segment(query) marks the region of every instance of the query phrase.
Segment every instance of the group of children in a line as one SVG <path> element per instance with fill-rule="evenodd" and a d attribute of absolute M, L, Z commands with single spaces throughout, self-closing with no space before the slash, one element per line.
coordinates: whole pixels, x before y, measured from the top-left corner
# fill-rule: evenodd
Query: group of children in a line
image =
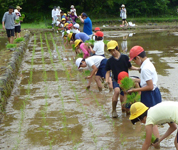
<path fill-rule="evenodd" d="M 162 102 L 161 94 L 157 85 L 158 78 L 156 70 L 154 66 L 147 57 L 144 49 L 140 46 L 136 46 L 132 47 L 129 54 L 130 58 L 125 54 L 121 53 L 117 41 L 112 40 L 107 43 L 107 50 L 111 55 L 110 59 L 106 59 L 104 53 L 104 49 L 105 45 L 103 41 L 104 33 L 100 31 L 99 27 L 97 27 L 94 34 L 95 40 L 93 48 L 85 42 L 91 38 L 88 35 L 82 32 L 78 33 L 69 33 L 67 36 L 70 43 L 74 43 L 77 52 L 81 50 L 84 54 L 83 58 L 78 58 L 75 63 L 78 68 L 82 68 L 87 67 L 91 71 L 89 76 L 84 78 L 89 80 L 87 87 L 89 90 L 91 83 L 93 76 L 100 92 L 103 89 L 102 80 L 105 79 L 104 87 L 109 87 L 110 91 L 114 90 L 114 93 L 112 97 L 112 117 L 114 118 L 118 117 L 116 109 L 117 104 L 119 95 L 121 104 L 125 101 L 126 94 L 134 92 L 141 92 L 141 102 L 136 102 L 130 106 L 130 112 L 131 114 L 129 119 L 134 123 L 140 120 L 142 123 L 146 123 L 146 138 L 142 148 L 142 150 L 148 149 L 151 144 L 151 137 L 153 132 L 158 141 L 154 145 L 155 147 L 159 147 L 159 143 L 176 129 L 175 123 L 178 123 L 178 103 L 168 102 Z M 123 93 L 122 89 L 120 88 L 121 80 L 126 76 L 128 76 L 128 69 L 133 70 L 138 70 L 141 74 L 140 79 L 133 80 L 141 85 L 133 89 L 128 90 L 127 93 Z M 166 133 L 160 138 L 157 125 L 158 124 L 166 123 L 167 121 L 170 127 Z M 175 142 L 176 147 L 178 150 L 178 139 L 176 135 Z M 136 67 L 131 64 L 131 61 L 135 61 L 133 62 L 140 67 Z M 123 113 L 126 110 L 123 104 L 122 109 Z M 176 113 L 172 117 L 170 113 Z M 166 110 L 166 113 L 161 113 Z M 172 111 L 171 107 L 174 106 Z M 168 108 L 166 108 L 167 104 Z M 167 112 L 168 116 L 166 116 Z"/>

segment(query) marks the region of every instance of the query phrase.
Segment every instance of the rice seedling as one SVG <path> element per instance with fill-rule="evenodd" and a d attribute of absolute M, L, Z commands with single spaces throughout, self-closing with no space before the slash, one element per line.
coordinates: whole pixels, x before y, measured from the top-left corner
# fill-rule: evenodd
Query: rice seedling
<path fill-rule="evenodd" d="M 16 19 L 15 22 L 16 24 L 20 23 L 20 19 Z"/>
<path fill-rule="evenodd" d="M 23 21 L 23 17 L 19 17 L 19 20 L 22 21 Z"/>
<path fill-rule="evenodd" d="M 25 38 L 21 37 L 14 40 L 15 43 L 19 43 L 20 42 L 25 40 L 23 39 Z"/>
<path fill-rule="evenodd" d="M 21 17 L 24 18 L 25 18 L 25 14 L 21 14 Z"/>
<path fill-rule="evenodd" d="M 87 43 L 91 45 L 94 45 L 95 40 L 92 39 L 90 40 L 85 41 L 85 43 Z"/>
<path fill-rule="evenodd" d="M 122 90 L 126 91 L 134 87 L 134 82 L 131 78 L 127 77 L 123 78 L 121 81 L 121 85 L 119 86 L 123 89 Z"/>
<path fill-rule="evenodd" d="M 31 64 L 30 75 L 28 82 L 28 87 L 26 91 L 27 95 L 26 99 L 24 100 L 22 105 L 21 108 L 21 118 L 19 124 L 18 133 L 19 135 L 17 139 L 16 138 L 17 143 L 15 145 L 15 149 L 18 149 L 20 142 L 21 132 L 24 119 L 24 115 L 25 115 L 24 111 L 26 106 L 26 101 L 29 100 L 30 96 L 30 84 L 32 83 L 32 79 L 33 73 L 32 74 L 33 70 L 33 63 L 35 51 L 36 43 L 36 35 L 34 35 L 34 41 L 33 52 L 31 60 Z"/>
<path fill-rule="evenodd" d="M 47 26 L 47 29 L 52 29 L 52 26 Z"/>
<path fill-rule="evenodd" d="M 76 49 L 75 44 L 72 44 L 72 48 L 74 52 Z"/>
<path fill-rule="evenodd" d="M 7 44 L 6 47 L 7 49 L 14 48 L 18 45 L 14 44 Z"/>
<path fill-rule="evenodd" d="M 153 133 L 152 134 L 151 139 L 151 143 L 156 143 L 157 141 L 157 139 Z M 146 139 L 146 133 L 144 133 L 144 135 L 140 138 L 145 139 Z"/>
<path fill-rule="evenodd" d="M 109 41 L 107 40 L 103 40 L 103 41 L 106 46 Z"/>

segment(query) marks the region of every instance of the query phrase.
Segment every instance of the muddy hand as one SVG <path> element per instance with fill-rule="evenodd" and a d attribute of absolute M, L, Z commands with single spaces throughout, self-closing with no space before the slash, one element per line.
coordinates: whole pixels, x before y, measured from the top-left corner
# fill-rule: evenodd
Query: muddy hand
<path fill-rule="evenodd" d="M 150 144 L 156 148 L 160 146 L 160 144 L 159 146 L 160 142 L 158 138 L 155 138 L 157 139 L 153 142 L 155 143 Z"/>
<path fill-rule="evenodd" d="M 90 89 L 90 85 L 89 84 L 86 88 L 86 90 L 89 90 Z"/>
<path fill-rule="evenodd" d="M 89 76 L 85 77 L 85 79 L 90 79 L 91 77 L 92 76 Z"/>
<path fill-rule="evenodd" d="M 104 84 L 105 89 L 106 88 L 108 88 L 108 84 L 110 83 L 106 82 Z"/>

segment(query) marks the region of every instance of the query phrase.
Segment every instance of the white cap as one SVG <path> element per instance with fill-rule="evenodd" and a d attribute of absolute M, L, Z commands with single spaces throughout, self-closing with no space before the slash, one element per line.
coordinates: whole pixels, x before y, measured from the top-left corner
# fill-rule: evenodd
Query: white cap
<path fill-rule="evenodd" d="M 74 8 L 74 5 L 71 5 L 71 8 Z"/>
<path fill-rule="evenodd" d="M 82 58 L 78 58 L 76 61 L 76 65 L 79 69 L 80 64 L 82 60 Z"/>
<path fill-rule="evenodd" d="M 121 7 L 125 7 L 124 3 L 123 5 L 122 3 Z"/>
<path fill-rule="evenodd" d="M 59 9 L 60 9 L 60 6 L 56 7 Z"/>
<path fill-rule="evenodd" d="M 14 13 L 18 13 L 20 12 L 16 9 L 15 8 Z"/>
<path fill-rule="evenodd" d="M 79 29 L 80 25 L 77 23 L 76 23 L 72 26 L 74 27 L 78 29 Z"/>

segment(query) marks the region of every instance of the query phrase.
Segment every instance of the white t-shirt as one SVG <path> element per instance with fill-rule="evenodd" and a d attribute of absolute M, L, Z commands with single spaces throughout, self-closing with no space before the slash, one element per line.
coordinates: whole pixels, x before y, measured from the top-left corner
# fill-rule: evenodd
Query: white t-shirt
<path fill-rule="evenodd" d="M 101 41 L 95 41 L 93 49 L 94 50 L 96 55 L 103 55 L 104 53 L 104 44 L 103 40 L 99 40 Z"/>
<path fill-rule="evenodd" d="M 140 83 L 141 87 L 145 87 L 147 85 L 146 81 L 151 80 L 152 80 L 154 88 L 153 89 L 154 91 L 157 86 L 158 77 L 157 74 L 156 70 L 154 66 L 150 61 L 148 58 L 142 63 L 142 64 L 140 68 L 141 68 L 141 77 L 140 81 L 141 79 Z"/>
<path fill-rule="evenodd" d="M 77 29 L 71 29 L 71 32 L 74 33 L 79 33 L 81 32 Z"/>
<path fill-rule="evenodd" d="M 168 101 L 164 102 L 162 102 L 150 108 L 147 113 L 147 116 L 145 125 L 151 125 L 149 124 L 157 125 L 173 122 L 177 124 L 178 124 L 178 102 Z"/>
<path fill-rule="evenodd" d="M 77 16 L 77 15 L 75 7 L 73 10 L 71 7 L 70 12 L 74 11 L 73 12 L 75 13 L 73 14 Z"/>
<path fill-rule="evenodd" d="M 55 11 L 53 8 L 52 13 L 52 17 L 53 19 L 56 15 L 57 17 L 57 8 Z"/>
<path fill-rule="evenodd" d="M 99 68 L 100 64 L 103 59 L 105 59 L 105 57 L 101 56 L 92 56 L 86 59 L 85 60 L 86 63 L 90 71 L 94 70 L 92 68 L 93 64 L 94 65 L 98 68 Z"/>

